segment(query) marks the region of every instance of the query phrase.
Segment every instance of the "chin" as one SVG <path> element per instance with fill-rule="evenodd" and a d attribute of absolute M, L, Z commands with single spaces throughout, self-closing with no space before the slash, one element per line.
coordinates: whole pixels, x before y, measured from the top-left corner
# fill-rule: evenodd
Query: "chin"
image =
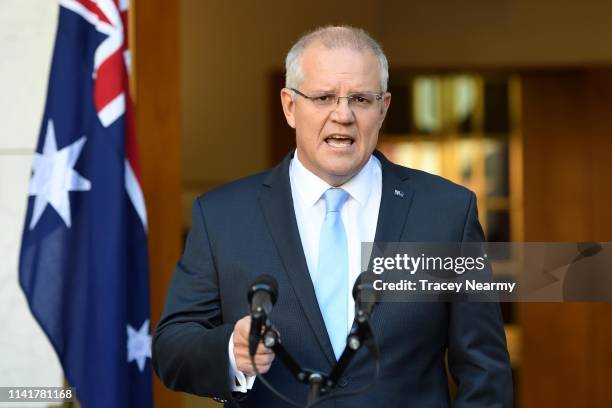
<path fill-rule="evenodd" d="M 326 169 L 325 173 L 330 177 L 337 180 L 344 180 L 346 181 L 352 177 L 359 172 L 360 168 L 359 163 L 351 163 L 351 165 L 334 166 L 330 168 Z"/>

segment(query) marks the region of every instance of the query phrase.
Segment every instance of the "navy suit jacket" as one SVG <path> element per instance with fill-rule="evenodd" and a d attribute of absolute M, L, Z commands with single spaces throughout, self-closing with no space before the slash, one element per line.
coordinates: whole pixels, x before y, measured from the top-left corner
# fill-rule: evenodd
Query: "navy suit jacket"
<path fill-rule="evenodd" d="M 304 367 L 328 372 L 336 360 L 317 301 L 300 240 L 290 189 L 289 164 L 293 154 L 289 154 L 281 164 L 271 170 L 227 184 L 198 198 L 193 205 L 193 219 L 185 250 L 171 281 L 164 312 L 153 337 L 153 367 L 163 383 L 171 389 L 206 396 L 225 398 L 231 395 L 228 353 L 228 342 L 236 321 L 248 314 L 246 295 L 250 283 L 261 274 L 270 274 L 278 280 L 279 298 L 270 317 L 281 334 L 284 345 Z M 499 305 L 495 303 L 439 303 L 380 303 L 374 311 L 371 322 L 381 353 L 380 376 L 375 386 L 366 393 L 329 402 L 325 407 L 369 406 L 383 404 L 388 407 L 448 407 L 451 403 L 445 366 L 445 353 L 457 390 L 451 405 L 455 407 L 512 407 L 512 379 Z M 484 238 L 477 214 L 475 195 L 468 190 L 439 177 L 390 163 L 380 152 L 374 152 L 382 165 L 382 194 L 375 238 L 377 242 L 460 242 L 480 241 Z M 342 391 L 354 390 L 369 384 L 374 374 L 373 364 L 366 349 L 358 351 L 341 381 Z M 282 392 L 306 404 L 307 386 L 296 381 L 277 358 L 265 377 Z M 261 382 L 257 381 L 240 405 L 247 407 L 283 407 L 288 406 L 271 394 Z M 395 189 L 404 192 L 403 196 L 394 194 Z"/>

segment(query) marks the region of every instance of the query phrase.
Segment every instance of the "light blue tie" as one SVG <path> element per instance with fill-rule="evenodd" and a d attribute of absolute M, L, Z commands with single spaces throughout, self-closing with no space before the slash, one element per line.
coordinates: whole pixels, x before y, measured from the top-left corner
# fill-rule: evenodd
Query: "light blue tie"
<path fill-rule="evenodd" d="M 346 344 L 346 339 L 348 328 L 348 308 L 347 304 L 348 288 L 348 248 L 346 234 L 340 212 L 348 197 L 348 193 L 342 189 L 330 188 L 324 194 L 326 206 L 326 215 L 321 229 L 318 266 L 315 285 L 315 290 L 319 304 L 336 358 L 339 358 Z"/>

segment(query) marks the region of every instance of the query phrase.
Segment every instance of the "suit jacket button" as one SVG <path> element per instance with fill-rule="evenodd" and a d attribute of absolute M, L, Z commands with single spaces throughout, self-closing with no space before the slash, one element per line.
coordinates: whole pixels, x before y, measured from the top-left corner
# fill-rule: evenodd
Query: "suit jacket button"
<path fill-rule="evenodd" d="M 342 387 L 343 388 L 347 386 L 349 382 L 347 378 L 343 376 L 338 381 L 338 386 Z"/>

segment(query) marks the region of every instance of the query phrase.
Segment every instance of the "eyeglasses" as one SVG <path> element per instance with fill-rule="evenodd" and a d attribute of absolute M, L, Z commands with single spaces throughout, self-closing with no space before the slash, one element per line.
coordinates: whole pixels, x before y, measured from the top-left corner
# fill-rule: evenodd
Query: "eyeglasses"
<path fill-rule="evenodd" d="M 356 93 L 345 96 L 341 96 L 331 93 L 322 93 L 310 96 L 307 95 L 294 88 L 290 88 L 293 92 L 310 101 L 316 106 L 322 108 L 328 108 L 339 103 L 340 99 L 345 98 L 347 100 L 349 107 L 359 110 L 369 110 L 378 105 L 376 102 L 382 100 L 383 96 L 382 94 L 364 92 Z"/>

